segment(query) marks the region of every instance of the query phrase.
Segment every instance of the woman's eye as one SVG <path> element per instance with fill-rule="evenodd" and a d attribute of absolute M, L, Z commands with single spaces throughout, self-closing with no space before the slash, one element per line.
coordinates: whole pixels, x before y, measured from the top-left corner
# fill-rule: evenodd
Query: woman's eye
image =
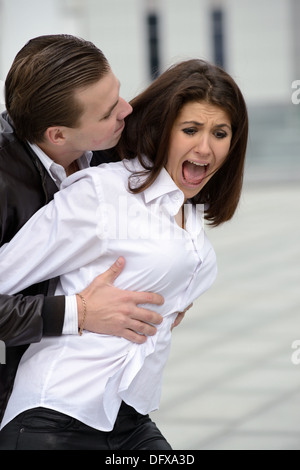
<path fill-rule="evenodd" d="M 186 135 L 190 135 L 190 136 L 194 135 L 197 131 L 197 129 L 193 128 L 185 128 L 187 129 L 183 129 L 183 131 Z"/>
<path fill-rule="evenodd" d="M 221 139 L 226 138 L 228 134 L 224 131 L 216 131 L 214 134 L 216 138 Z"/>

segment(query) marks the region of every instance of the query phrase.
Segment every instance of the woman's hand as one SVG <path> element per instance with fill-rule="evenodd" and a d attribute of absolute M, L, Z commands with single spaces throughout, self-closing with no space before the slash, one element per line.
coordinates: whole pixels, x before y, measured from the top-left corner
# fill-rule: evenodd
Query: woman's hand
<path fill-rule="evenodd" d="M 173 323 L 171 327 L 171 331 L 180 324 L 184 317 L 186 312 L 194 305 L 192 304 L 186 308 L 183 312 L 179 312 L 174 323 Z"/>

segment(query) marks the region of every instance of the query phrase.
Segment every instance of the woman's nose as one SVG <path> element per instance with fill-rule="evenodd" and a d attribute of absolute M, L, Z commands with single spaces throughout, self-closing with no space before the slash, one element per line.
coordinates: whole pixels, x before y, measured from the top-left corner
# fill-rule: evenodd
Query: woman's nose
<path fill-rule="evenodd" d="M 194 149 L 195 152 L 202 157 L 206 157 L 210 156 L 211 152 L 210 141 L 209 136 L 201 135 L 203 136 L 199 136 L 199 140 L 195 146 Z"/>

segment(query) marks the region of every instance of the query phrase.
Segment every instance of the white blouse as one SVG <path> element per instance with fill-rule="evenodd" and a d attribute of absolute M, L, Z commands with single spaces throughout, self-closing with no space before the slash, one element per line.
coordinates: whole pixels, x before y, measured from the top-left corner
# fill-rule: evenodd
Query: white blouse
<path fill-rule="evenodd" d="M 154 292 L 162 295 L 166 302 L 161 306 L 144 306 L 161 314 L 163 319 L 156 335 L 148 338 L 146 343 L 139 345 L 119 337 L 84 332 L 82 336 L 66 335 L 59 337 L 45 337 L 38 343 L 30 345 L 22 359 L 17 374 L 13 391 L 2 423 L 2 427 L 22 411 L 39 406 L 51 408 L 71 416 L 96 429 L 109 432 L 113 427 L 122 400 L 144 415 L 158 408 L 161 392 L 162 373 L 169 353 L 171 336 L 171 326 L 178 312 L 182 311 L 211 286 L 217 274 L 215 252 L 203 231 L 203 205 L 185 204 L 185 231 L 177 224 L 174 217 L 184 203 L 184 196 L 164 168 L 152 186 L 137 195 L 128 191 L 128 179 L 132 172 L 143 170 L 136 158 L 135 160 L 108 164 L 80 171 L 66 179 L 53 201 L 38 211 L 8 245 L 3 246 L 0 251 L 0 293 L 15 293 L 39 281 L 60 275 L 60 284 L 56 293 L 70 295 L 81 291 L 99 274 L 105 271 L 120 255 L 126 259 L 125 269 L 114 283 L 116 287 L 129 290 Z"/>

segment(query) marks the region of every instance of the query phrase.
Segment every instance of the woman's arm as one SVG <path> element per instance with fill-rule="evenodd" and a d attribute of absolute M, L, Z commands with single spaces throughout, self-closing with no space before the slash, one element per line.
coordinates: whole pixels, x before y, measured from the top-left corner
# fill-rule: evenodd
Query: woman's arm
<path fill-rule="evenodd" d="M 96 168 L 91 168 L 72 175 L 67 181 L 68 186 L 56 194 L 53 201 L 38 211 L 25 225 L 8 244 L 4 245 L 0 250 L 0 293 L 5 294 L 11 294 L 19 292 L 31 285 L 44 280 L 50 279 L 83 266 L 102 254 L 106 243 L 97 236 L 99 222 L 103 224 L 105 215 L 102 211 L 103 201 L 102 190 L 100 182 L 100 170 Z"/>

